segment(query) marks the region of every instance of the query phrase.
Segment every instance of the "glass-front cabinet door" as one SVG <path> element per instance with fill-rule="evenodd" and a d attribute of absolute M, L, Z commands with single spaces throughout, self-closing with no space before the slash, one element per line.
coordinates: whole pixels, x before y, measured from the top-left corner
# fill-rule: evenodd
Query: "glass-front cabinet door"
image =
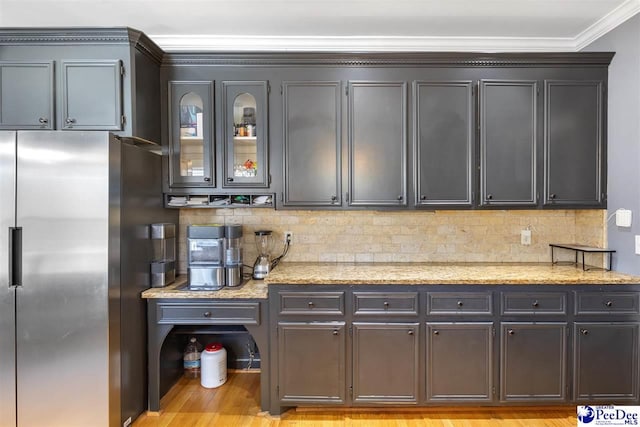
<path fill-rule="evenodd" d="M 169 91 L 170 137 L 170 187 L 215 187 L 214 160 L 214 143 L 212 135 L 213 99 L 213 82 L 193 82 L 169 81 Z"/>
<path fill-rule="evenodd" d="M 224 170 L 223 187 L 256 187 L 261 188 L 269 186 L 268 173 L 268 158 L 267 99 L 268 83 L 264 81 L 226 81 L 222 83 L 223 97 L 223 116 L 225 144 L 224 149 Z"/>

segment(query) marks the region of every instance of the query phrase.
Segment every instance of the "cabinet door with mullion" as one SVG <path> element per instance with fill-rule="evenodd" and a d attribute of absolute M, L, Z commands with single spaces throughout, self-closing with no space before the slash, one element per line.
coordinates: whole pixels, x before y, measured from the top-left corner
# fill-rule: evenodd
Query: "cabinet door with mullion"
<path fill-rule="evenodd" d="M 61 128 L 67 130 L 121 130 L 124 123 L 122 112 L 122 64 L 120 60 L 94 60 L 90 61 L 62 61 L 61 106 Z"/>
<path fill-rule="evenodd" d="M 407 206 L 407 180 L 406 176 L 407 146 L 406 128 L 407 124 L 407 86 L 406 82 L 368 82 L 349 81 L 348 86 L 348 124 L 349 180 L 348 205 L 353 206 Z"/>
<path fill-rule="evenodd" d="M 537 81 L 503 80 L 480 80 L 480 87 L 480 181 L 481 193 L 480 204 L 486 206 L 492 205 L 505 206 L 537 206 L 537 181 L 536 177 L 537 159 Z"/>
<path fill-rule="evenodd" d="M 169 88 L 169 166 L 169 182 L 171 188 L 186 188 L 190 187 L 205 188 L 215 188 L 215 179 L 214 144 L 212 128 L 213 106 L 213 81 L 169 81 Z"/>
<path fill-rule="evenodd" d="M 604 202 L 603 163 L 604 151 L 603 140 L 604 136 L 603 107 L 603 81 L 545 81 L 544 138 L 545 166 L 545 180 L 544 205 L 601 206 Z"/>
<path fill-rule="evenodd" d="M 269 187 L 268 162 L 268 81 L 223 81 L 222 86 L 222 118 L 224 139 L 223 152 L 223 187 L 236 187 L 265 188 Z"/>
<path fill-rule="evenodd" d="M 284 176 L 284 206 L 341 206 L 341 99 L 340 95 L 341 83 L 337 81 L 301 81 L 299 82 L 283 82 L 283 100 Z"/>
<path fill-rule="evenodd" d="M 470 206 L 472 202 L 473 160 L 474 133 L 473 128 L 473 87 L 471 81 L 416 81 L 413 86 L 414 98 L 414 121 L 415 179 L 416 183 L 415 204 L 427 206 Z"/>
<path fill-rule="evenodd" d="M 36 62 L 22 62 L 0 61 L 0 129 L 44 129 L 49 130 L 54 128 L 54 61 Z"/>

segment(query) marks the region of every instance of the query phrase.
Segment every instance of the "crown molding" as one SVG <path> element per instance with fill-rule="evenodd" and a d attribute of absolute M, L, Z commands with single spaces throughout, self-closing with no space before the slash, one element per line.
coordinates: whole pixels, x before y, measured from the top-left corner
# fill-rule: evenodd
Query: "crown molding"
<path fill-rule="evenodd" d="M 574 38 L 548 38 L 538 37 L 524 38 L 502 37 L 426 37 L 378 36 L 290 36 L 202 35 L 179 35 L 175 36 L 149 35 L 165 52 L 428 52 L 515 52 L 559 52 L 574 51 Z"/>
<path fill-rule="evenodd" d="M 618 7 L 606 15 L 589 27 L 575 37 L 574 50 L 578 51 L 583 49 L 597 39 L 623 23 L 635 15 L 640 11 L 640 0 L 627 0 Z"/>

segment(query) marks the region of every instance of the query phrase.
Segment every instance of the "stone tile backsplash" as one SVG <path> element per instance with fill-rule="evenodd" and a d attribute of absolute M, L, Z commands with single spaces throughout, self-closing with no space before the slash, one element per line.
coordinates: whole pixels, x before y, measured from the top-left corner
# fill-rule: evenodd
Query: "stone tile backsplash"
<path fill-rule="evenodd" d="M 243 224 L 244 264 L 252 265 L 257 254 L 253 231 L 266 228 L 274 232 L 274 254 L 281 254 L 283 247 L 283 235 L 286 230 L 294 233 L 293 244 L 285 260 L 292 262 L 532 262 L 549 262 L 550 256 L 549 243 L 579 243 L 597 246 L 606 246 L 606 210 L 519 210 L 407 212 L 389 211 L 335 211 L 279 210 L 256 208 L 229 208 L 225 209 L 180 209 L 178 273 L 186 274 L 186 226 L 193 224 Z M 520 231 L 528 227 L 532 230 L 532 244 L 527 246 L 520 245 Z M 561 253 L 562 259 L 573 259 L 573 254 Z M 601 265 L 600 257 L 587 263 Z"/>

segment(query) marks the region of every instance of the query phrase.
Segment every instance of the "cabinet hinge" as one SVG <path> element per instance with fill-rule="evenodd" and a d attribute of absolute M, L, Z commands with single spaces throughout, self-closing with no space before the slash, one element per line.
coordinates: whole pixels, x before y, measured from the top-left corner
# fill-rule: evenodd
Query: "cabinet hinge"
<path fill-rule="evenodd" d="M 283 87 L 284 86 L 280 85 L 280 94 L 283 95 Z"/>
<path fill-rule="evenodd" d="M 353 334 L 353 328 L 351 326 L 348 328 L 349 334 L 349 336 L 352 336 Z"/>
<path fill-rule="evenodd" d="M 271 87 L 269 83 L 267 83 L 267 94 L 270 94 L 271 90 Z"/>
<path fill-rule="evenodd" d="M 349 194 L 347 191 L 345 194 L 345 200 L 348 204 L 349 202 Z"/>
<path fill-rule="evenodd" d="M 276 388 L 276 395 L 279 396 L 279 385 L 277 385 Z"/>
<path fill-rule="evenodd" d="M 271 184 L 272 180 L 272 176 L 270 173 L 268 176 L 268 184 Z"/>
<path fill-rule="evenodd" d="M 349 386 L 349 395 L 352 396 L 353 396 L 353 386 Z"/>
<path fill-rule="evenodd" d="M 492 336 L 493 337 L 497 336 L 496 335 L 496 332 L 495 327 L 492 327 L 492 332 L 491 330 Z"/>
<path fill-rule="evenodd" d="M 496 394 L 496 390 L 495 387 L 492 387 L 492 395 L 495 395 Z"/>
<path fill-rule="evenodd" d="M 281 196 L 280 201 L 283 202 L 284 202 L 284 194 L 285 193 L 281 192 Z"/>
<path fill-rule="evenodd" d="M 345 95 L 348 96 L 349 94 L 349 88 L 347 85 L 345 88 Z"/>
<path fill-rule="evenodd" d="M 539 96 L 540 92 L 540 90 L 538 86 L 536 86 L 536 95 Z"/>
<path fill-rule="evenodd" d="M 120 72 L 121 76 L 124 76 L 125 74 L 125 69 L 124 65 L 121 65 L 120 68 Z"/>
<path fill-rule="evenodd" d="M 121 118 L 121 125 L 124 126 L 126 122 L 126 118 L 125 115 L 122 115 Z"/>

